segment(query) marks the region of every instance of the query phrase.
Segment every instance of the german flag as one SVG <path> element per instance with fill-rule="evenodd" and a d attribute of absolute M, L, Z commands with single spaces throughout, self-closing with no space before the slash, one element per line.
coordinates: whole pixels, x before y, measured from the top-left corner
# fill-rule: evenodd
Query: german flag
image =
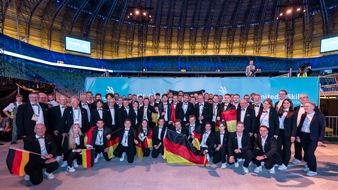
<path fill-rule="evenodd" d="M 150 130 L 149 134 L 147 136 L 144 140 L 144 147 L 146 148 L 150 148 L 151 150 L 153 145 L 152 140 L 152 130 Z"/>
<path fill-rule="evenodd" d="M 94 163 L 95 153 L 95 149 L 82 149 L 82 164 L 84 168 L 89 168 L 93 167 Z"/>
<path fill-rule="evenodd" d="M 202 135 L 203 134 L 198 133 L 195 131 L 193 131 L 194 138 L 192 142 L 193 147 L 194 147 L 198 150 L 200 150 L 200 143 Z"/>
<path fill-rule="evenodd" d="M 110 159 L 114 157 L 113 153 L 114 151 L 117 147 L 120 141 L 118 134 L 119 133 L 113 133 L 113 136 L 112 134 L 110 141 L 109 139 L 107 143 L 108 151 L 108 158 Z"/>
<path fill-rule="evenodd" d="M 168 130 L 166 134 L 166 138 L 164 140 L 164 157 L 167 161 L 168 163 L 173 164 L 197 165 L 203 165 L 205 166 L 208 162 L 205 155 L 196 155 L 192 146 L 188 141 L 186 136 L 175 132 L 170 130 Z"/>
<path fill-rule="evenodd" d="M 227 125 L 228 132 L 236 132 L 237 114 L 235 109 L 230 109 L 232 110 L 228 110 L 224 112 L 222 112 L 221 116 L 223 121 L 224 120 L 225 120 Z"/>
<path fill-rule="evenodd" d="M 84 139 L 85 146 L 86 145 L 90 145 L 92 138 L 92 133 L 94 129 L 96 126 L 92 126 L 88 131 Z"/>
<path fill-rule="evenodd" d="M 136 146 L 136 154 L 139 158 L 140 159 L 142 160 L 144 156 L 143 150 L 142 143 L 140 140 L 138 144 L 136 144 L 135 148 Z"/>
<path fill-rule="evenodd" d="M 20 176 L 24 176 L 25 174 L 25 173 L 24 169 L 30 158 L 30 154 L 32 154 L 28 151 L 26 151 L 18 149 L 9 148 L 8 154 L 7 156 L 6 163 L 11 174 L 14 174 Z"/>

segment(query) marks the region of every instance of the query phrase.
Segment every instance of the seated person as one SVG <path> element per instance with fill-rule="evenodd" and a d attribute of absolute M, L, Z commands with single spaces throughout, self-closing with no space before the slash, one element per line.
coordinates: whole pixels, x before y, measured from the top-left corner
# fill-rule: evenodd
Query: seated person
<path fill-rule="evenodd" d="M 213 163 L 216 164 L 221 161 L 221 168 L 224 169 L 226 168 L 226 157 L 228 154 L 228 132 L 226 129 L 226 123 L 222 121 L 219 125 L 219 130 L 215 135 L 215 152 L 213 156 Z"/>
<path fill-rule="evenodd" d="M 193 134 L 194 132 L 198 134 L 201 134 L 201 130 L 200 125 L 199 123 L 196 123 L 196 116 L 194 115 L 190 115 L 189 118 L 189 123 L 186 124 L 186 128 L 187 128 L 189 132 L 188 135 L 189 133 L 188 139 L 190 143 L 192 142 L 193 138 Z"/>
<path fill-rule="evenodd" d="M 251 150 L 251 145 L 250 134 L 246 133 L 243 132 L 245 128 L 243 122 L 239 121 L 236 126 L 236 132 L 229 135 L 228 151 L 229 153 L 229 163 L 235 163 L 235 167 L 239 166 L 238 162 L 238 158 L 245 159 L 243 166 L 243 169 L 245 173 L 249 173 L 248 166 L 252 159 L 253 153 Z"/>
<path fill-rule="evenodd" d="M 182 123 L 180 119 L 176 119 L 174 123 L 174 131 L 177 131 L 175 132 L 186 136 L 187 138 L 189 134 L 188 133 L 188 132 L 187 128 L 182 128 L 182 124 L 180 123 Z"/>
<path fill-rule="evenodd" d="M 208 122 L 206 122 L 205 127 L 205 131 L 202 136 L 202 138 L 200 144 L 200 153 L 206 155 L 206 157 L 209 163 L 211 157 L 214 153 L 215 139 L 215 135 L 211 132 L 211 128 L 212 128 L 210 123 Z"/>
<path fill-rule="evenodd" d="M 24 140 L 24 149 L 37 154 L 41 154 L 41 157 L 34 154 L 30 154 L 30 158 L 28 162 L 25 167 L 25 172 L 26 174 L 24 178 L 26 180 L 30 180 L 32 184 L 36 185 L 40 184 L 43 180 L 43 174 L 45 174 L 49 180 L 54 178 L 54 175 L 51 173 L 59 167 L 59 163 L 55 160 L 57 149 L 55 142 L 54 144 L 53 136 L 46 133 L 46 128 L 44 124 L 40 123 L 34 127 L 34 131 L 35 135 L 28 137 Z M 42 171 L 43 168 L 46 168 L 45 172 Z"/>
<path fill-rule="evenodd" d="M 102 153 L 103 156 L 106 161 L 110 161 L 112 159 L 108 158 L 108 141 L 111 137 L 111 135 L 112 131 L 107 127 L 105 125 L 103 119 L 98 119 L 96 123 L 96 127 L 93 129 L 92 133 L 92 137 L 90 145 L 94 148 L 95 148 L 95 156 L 94 163 L 97 163 Z"/>
<path fill-rule="evenodd" d="M 120 161 L 123 161 L 125 157 L 126 155 L 128 163 L 133 163 L 135 154 L 136 154 L 136 149 L 135 144 L 138 144 L 138 142 L 135 138 L 135 134 L 133 128 L 131 128 L 131 121 L 130 119 L 126 119 L 124 122 L 124 129 L 120 131 L 119 138 L 120 140 L 121 138 L 120 142 L 117 147 L 114 151 L 114 156 L 120 158 Z"/>
<path fill-rule="evenodd" d="M 11 140 L 11 129 L 10 122 L 9 118 L 6 117 L 5 118 L 3 113 L 0 113 L 0 141 L 4 141 L 7 142 Z M 1 142 L 0 145 L 3 145 Z"/>
<path fill-rule="evenodd" d="M 280 163 L 281 165 L 281 160 L 279 155 L 277 151 L 277 140 L 273 135 L 269 136 L 268 135 L 269 131 L 267 127 L 268 126 L 262 125 L 259 129 L 259 134 L 256 139 L 253 153 L 254 157 L 254 161 L 257 167 L 256 167 L 254 171 L 256 173 L 258 173 L 263 170 L 261 164 L 262 160 L 265 164 L 265 166 L 269 171 L 271 174 L 275 173 L 275 170 L 274 165 Z"/>
<path fill-rule="evenodd" d="M 66 160 L 67 167 L 67 171 L 70 172 L 74 172 L 76 167 L 78 167 L 78 164 L 82 164 L 82 153 L 81 155 L 82 149 L 86 148 L 84 144 L 84 136 L 81 131 L 79 124 L 73 124 L 67 136 L 65 136 L 63 142 L 62 151 L 64 156 L 64 160 Z"/>
<path fill-rule="evenodd" d="M 158 126 L 154 128 L 152 136 L 153 145 L 152 156 L 153 158 L 157 158 L 160 153 L 163 155 L 164 153 L 163 139 L 164 139 L 167 128 L 165 125 L 165 123 L 164 118 L 160 118 L 158 121 Z"/>
<path fill-rule="evenodd" d="M 150 148 L 147 142 L 147 138 L 151 139 L 152 133 L 152 129 L 151 131 L 150 127 L 148 123 L 148 120 L 144 119 L 143 119 L 138 129 L 138 137 L 139 143 L 142 143 L 142 148 L 144 156 L 144 157 L 148 157 L 150 154 L 150 149 L 152 145 L 151 144 Z"/>

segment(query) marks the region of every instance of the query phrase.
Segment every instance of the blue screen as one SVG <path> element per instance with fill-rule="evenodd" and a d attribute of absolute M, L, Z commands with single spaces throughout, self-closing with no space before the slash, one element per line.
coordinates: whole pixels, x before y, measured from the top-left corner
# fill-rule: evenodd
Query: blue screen
<path fill-rule="evenodd" d="M 81 40 L 69 37 L 66 37 L 66 50 L 71 51 L 73 51 L 87 54 L 91 54 L 91 43 L 88 41 Z"/>
<path fill-rule="evenodd" d="M 333 38 L 322 39 L 321 41 L 320 52 L 322 53 L 336 51 L 338 50 L 338 37 L 331 37 Z"/>

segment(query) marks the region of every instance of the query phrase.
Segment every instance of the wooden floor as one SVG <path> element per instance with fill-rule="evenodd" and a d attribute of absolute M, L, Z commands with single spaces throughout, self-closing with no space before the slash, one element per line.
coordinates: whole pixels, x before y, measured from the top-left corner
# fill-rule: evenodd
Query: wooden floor
<path fill-rule="evenodd" d="M 142 161 L 136 158 L 133 164 L 128 164 L 126 160 L 121 163 L 118 158 L 113 158 L 109 163 L 102 159 L 90 169 L 85 169 L 80 166 L 76 172 L 68 173 L 65 168 L 60 168 L 54 173 L 56 178 L 51 180 L 45 179 L 39 186 L 34 186 L 20 177 L 10 174 L 5 163 L 8 149 L 10 145 L 7 143 L 4 145 L 0 146 L 0 158 L 0 189 L 61 189 L 65 190 L 70 189 L 90 190 L 113 189 L 133 189 L 137 190 L 170 189 L 228 189 L 244 190 L 255 189 L 263 190 L 282 189 L 304 189 L 308 190 L 329 189 L 336 190 L 338 187 L 338 144 L 329 143 L 317 148 L 318 171 L 319 175 L 315 177 L 307 177 L 302 170 L 303 165 L 293 165 L 291 162 L 287 171 L 279 171 L 276 167 L 276 174 L 270 174 L 265 168 L 261 173 L 257 174 L 253 173 L 254 165 L 249 166 L 250 173 L 245 175 L 240 165 L 239 169 L 228 165 L 227 169 L 222 169 L 215 165 L 205 167 L 193 166 L 171 165 L 167 164 L 161 157 L 154 159 L 150 157 L 146 158 Z M 22 142 L 19 141 L 17 147 L 22 148 Z"/>

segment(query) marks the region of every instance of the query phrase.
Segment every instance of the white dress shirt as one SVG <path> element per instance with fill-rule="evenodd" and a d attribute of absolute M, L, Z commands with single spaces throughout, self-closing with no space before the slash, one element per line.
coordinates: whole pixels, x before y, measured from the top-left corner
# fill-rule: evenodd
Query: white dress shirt
<path fill-rule="evenodd" d="M 264 125 L 268 127 L 269 129 L 269 115 L 270 109 L 266 110 L 268 111 L 263 111 L 260 118 L 260 125 Z"/>
<path fill-rule="evenodd" d="M 125 129 L 121 144 L 125 147 L 128 147 L 128 138 L 129 130 L 127 130 Z"/>
<path fill-rule="evenodd" d="M 39 144 L 40 146 L 41 154 L 42 156 L 48 154 L 47 149 L 46 151 L 45 137 L 43 136 L 44 137 L 39 137 L 36 133 L 35 138 L 38 139 Z"/>
<path fill-rule="evenodd" d="M 313 113 L 309 114 L 307 114 L 301 129 L 302 132 L 306 133 L 310 133 L 310 125 L 312 120 L 315 113 L 314 111 Z"/>

